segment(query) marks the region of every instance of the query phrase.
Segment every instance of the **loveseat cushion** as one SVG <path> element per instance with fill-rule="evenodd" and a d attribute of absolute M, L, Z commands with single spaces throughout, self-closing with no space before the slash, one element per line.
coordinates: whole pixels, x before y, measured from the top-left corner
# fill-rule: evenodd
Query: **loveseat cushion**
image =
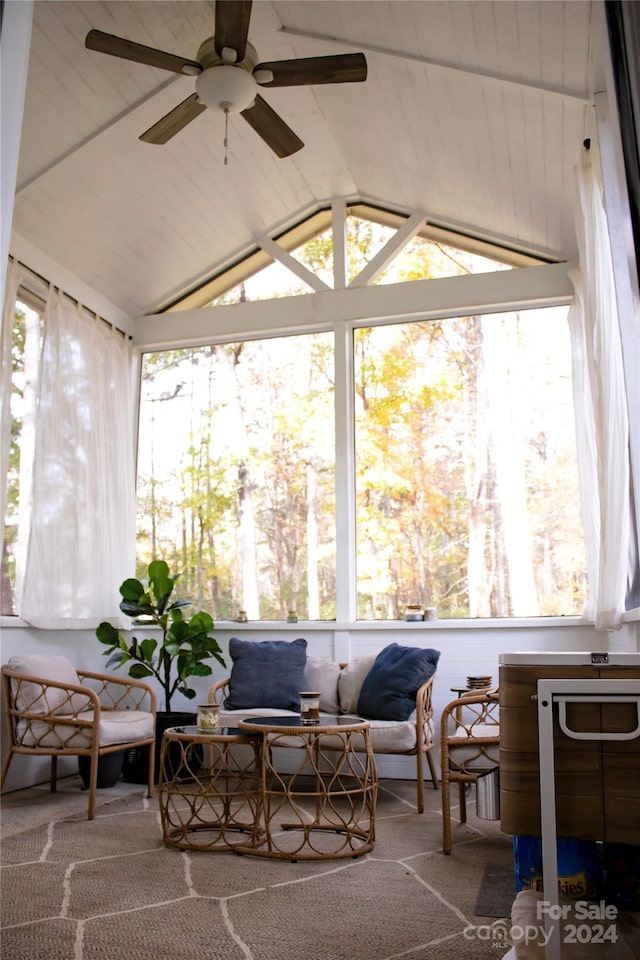
<path fill-rule="evenodd" d="M 340 673 L 338 684 L 340 709 L 345 713 L 357 715 L 358 711 L 358 701 L 363 681 L 376 660 L 376 654 L 368 654 L 356 658 L 347 664 Z"/>
<path fill-rule="evenodd" d="M 401 753 L 413 751 L 416 746 L 416 731 L 415 716 L 413 715 L 405 721 L 370 720 L 370 734 L 371 746 L 374 753 Z"/>
<path fill-rule="evenodd" d="M 372 719 L 406 721 L 415 709 L 417 691 L 435 672 L 440 655 L 438 650 L 401 646 L 395 642 L 383 649 L 377 656 L 373 665 L 363 681 L 358 701 L 357 711 L 360 716 Z"/>
<path fill-rule="evenodd" d="M 229 683 L 229 694 L 223 704 L 224 710 L 243 710 L 259 707 L 283 710 L 299 711 L 299 692 L 305 689 L 305 676 L 307 641 L 301 638 L 291 641 L 246 641 L 231 637 L 229 644 L 229 653 L 233 662 Z"/>
<path fill-rule="evenodd" d="M 340 664 L 328 658 L 308 657 L 305 670 L 305 687 L 300 689 L 320 692 L 320 708 L 321 712 L 333 715 L 337 715 L 340 711 L 338 684 L 341 671 Z"/>

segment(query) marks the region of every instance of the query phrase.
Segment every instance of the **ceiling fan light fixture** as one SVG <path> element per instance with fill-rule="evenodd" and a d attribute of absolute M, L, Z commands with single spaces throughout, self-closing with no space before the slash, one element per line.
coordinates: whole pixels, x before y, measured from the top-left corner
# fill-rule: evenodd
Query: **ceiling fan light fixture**
<path fill-rule="evenodd" d="M 254 100 L 256 95 L 256 82 L 253 77 L 242 68 L 237 66 L 222 64 L 205 70 L 196 78 L 196 90 L 199 100 L 204 103 L 207 107 L 235 113 L 243 112 Z"/>

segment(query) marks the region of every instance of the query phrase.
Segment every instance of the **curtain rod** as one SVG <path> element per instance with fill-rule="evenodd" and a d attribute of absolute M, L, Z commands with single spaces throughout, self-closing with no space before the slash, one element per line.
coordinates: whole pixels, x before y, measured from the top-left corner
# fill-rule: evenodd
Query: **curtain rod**
<path fill-rule="evenodd" d="M 56 287 L 60 293 L 78 307 L 85 311 L 108 326 L 115 332 L 119 334 L 125 339 L 132 340 L 132 336 L 110 321 L 105 318 L 77 299 L 46 278 L 26 264 L 12 255 L 9 255 L 9 260 L 17 264 L 29 273 L 33 277 L 45 284 L 47 288 Z M 38 295 L 30 291 L 31 295 L 41 299 Z"/>

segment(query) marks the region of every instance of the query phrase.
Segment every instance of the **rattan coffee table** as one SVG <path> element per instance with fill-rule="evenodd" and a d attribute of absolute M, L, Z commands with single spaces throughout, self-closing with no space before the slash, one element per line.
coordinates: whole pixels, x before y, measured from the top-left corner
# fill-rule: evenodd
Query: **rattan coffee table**
<path fill-rule="evenodd" d="M 250 844 L 236 844 L 235 852 L 290 861 L 336 859 L 359 856 L 373 849 L 375 837 L 375 810 L 377 795 L 377 777 L 374 757 L 371 747 L 368 721 L 353 717 L 321 715 L 319 723 L 305 724 L 297 717 L 259 717 L 239 721 L 240 730 L 260 734 L 260 812 L 263 836 Z M 278 772 L 276 765 L 290 766 L 293 757 L 294 773 Z M 274 752 L 286 747 L 286 753 L 279 752 L 279 760 Z M 280 764 L 284 756 L 290 763 Z"/>
<path fill-rule="evenodd" d="M 232 850 L 239 841 L 246 847 L 260 840 L 259 752 L 261 743 L 260 737 L 234 728 L 221 727 L 209 733 L 202 733 L 195 725 L 166 729 L 162 740 L 158 792 L 163 838 L 165 845 L 185 850 L 219 851 Z"/>

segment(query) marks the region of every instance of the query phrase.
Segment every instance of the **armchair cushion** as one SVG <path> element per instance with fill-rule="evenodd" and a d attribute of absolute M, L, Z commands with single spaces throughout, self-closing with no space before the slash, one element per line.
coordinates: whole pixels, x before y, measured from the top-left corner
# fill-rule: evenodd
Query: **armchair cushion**
<path fill-rule="evenodd" d="M 233 662 L 229 683 L 229 694 L 223 704 L 225 710 L 242 710 L 258 706 L 286 710 L 299 711 L 299 692 L 305 689 L 305 676 L 307 641 L 301 638 L 291 641 L 245 641 L 232 637 L 229 642 L 229 653 Z"/>
<path fill-rule="evenodd" d="M 67 714 L 87 709 L 89 705 L 88 698 L 80 694 L 69 695 L 62 689 L 54 687 L 43 689 L 42 685 L 28 682 L 21 683 L 16 698 L 16 706 L 19 711 L 35 714 Z M 33 654 L 11 656 L 8 662 L 9 668 L 23 675 L 37 677 L 61 684 L 75 686 L 80 685 L 80 679 L 70 660 L 62 655 Z"/>
<path fill-rule="evenodd" d="M 407 721 L 416 707 L 416 697 L 419 687 L 435 673 L 440 654 L 437 650 L 401 646 L 395 642 L 383 649 L 377 656 L 373 665 L 363 681 L 358 701 L 358 714 L 366 718 L 382 720 Z"/>
<path fill-rule="evenodd" d="M 28 747 L 87 750 L 91 747 L 94 729 L 92 725 L 81 726 L 73 722 L 73 717 L 60 715 L 60 721 L 67 720 L 68 723 L 49 723 L 38 720 L 19 720 L 17 726 L 17 737 L 22 746 Z M 152 713 L 134 710 L 101 711 L 99 730 L 99 746 L 104 747 L 122 743 L 123 744 L 153 736 L 155 721 Z M 83 714 L 83 719 L 93 720 L 93 712 Z"/>

